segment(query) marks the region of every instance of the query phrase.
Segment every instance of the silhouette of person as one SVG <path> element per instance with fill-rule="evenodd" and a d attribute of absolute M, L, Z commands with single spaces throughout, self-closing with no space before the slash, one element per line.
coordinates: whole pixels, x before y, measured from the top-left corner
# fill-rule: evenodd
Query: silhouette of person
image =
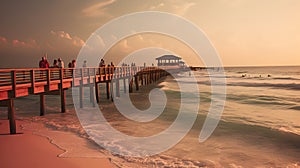
<path fill-rule="evenodd" d="M 76 66 L 76 60 L 72 60 L 72 68 L 75 68 Z"/>
<path fill-rule="evenodd" d="M 59 68 L 64 68 L 64 63 L 61 58 L 58 58 L 58 64 Z"/>
<path fill-rule="evenodd" d="M 82 67 L 87 67 L 87 62 L 88 61 L 84 60 Z"/>
<path fill-rule="evenodd" d="M 58 62 L 55 58 L 53 62 L 52 68 L 59 68 L 58 63 Z"/>
<path fill-rule="evenodd" d="M 105 63 L 104 59 L 101 59 L 100 64 L 99 62 L 99 67 L 105 67 Z"/>
<path fill-rule="evenodd" d="M 39 63 L 39 68 L 49 68 L 49 64 L 45 56 L 43 57 L 42 58 L 42 59 Z"/>

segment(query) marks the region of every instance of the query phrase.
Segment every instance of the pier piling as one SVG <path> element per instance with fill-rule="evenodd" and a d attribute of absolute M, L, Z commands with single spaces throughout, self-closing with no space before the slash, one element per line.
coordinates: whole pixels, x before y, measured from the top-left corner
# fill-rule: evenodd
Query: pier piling
<path fill-rule="evenodd" d="M 9 99 L 8 102 L 8 111 L 10 130 L 10 134 L 16 134 L 16 127 L 15 116 L 14 103 L 14 99 Z"/>
<path fill-rule="evenodd" d="M 45 113 L 45 95 L 44 94 L 40 94 L 40 116 L 43 116 Z"/>
<path fill-rule="evenodd" d="M 60 92 L 61 98 L 61 113 L 65 113 L 66 109 L 65 107 L 66 105 L 66 90 L 65 89 L 61 89 L 61 94 Z"/>

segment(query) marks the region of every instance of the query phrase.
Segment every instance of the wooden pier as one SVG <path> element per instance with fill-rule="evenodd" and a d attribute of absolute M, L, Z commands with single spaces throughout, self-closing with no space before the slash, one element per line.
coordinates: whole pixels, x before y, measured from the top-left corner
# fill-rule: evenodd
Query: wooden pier
<path fill-rule="evenodd" d="M 42 68 L 20 69 L 0 69 L 0 106 L 6 106 L 8 109 L 8 116 L 10 127 L 10 134 L 16 134 L 16 130 L 14 100 L 15 98 L 22 97 L 34 94 L 36 95 L 40 95 L 40 114 L 42 117 L 45 113 L 45 95 L 50 94 L 58 94 L 61 98 L 61 111 L 63 114 L 66 110 L 66 90 L 73 87 L 79 87 L 79 100 L 80 108 L 83 108 L 83 103 L 84 87 L 90 87 L 90 100 L 93 105 L 99 102 L 99 83 L 106 83 L 106 94 L 107 99 L 112 99 L 112 91 L 115 91 L 116 96 L 120 96 L 120 81 L 123 81 L 124 92 L 127 92 L 127 85 L 128 87 L 128 93 L 133 92 L 135 85 L 135 90 L 139 90 L 140 85 L 147 85 L 160 79 L 160 78 L 169 74 L 167 71 L 156 67 L 126 67 L 101 67 L 75 68 L 77 69 L 69 68 L 65 68 L 61 69 L 57 68 Z M 110 86 L 113 82 L 116 86 Z M 116 87 L 113 90 L 112 87 Z"/>

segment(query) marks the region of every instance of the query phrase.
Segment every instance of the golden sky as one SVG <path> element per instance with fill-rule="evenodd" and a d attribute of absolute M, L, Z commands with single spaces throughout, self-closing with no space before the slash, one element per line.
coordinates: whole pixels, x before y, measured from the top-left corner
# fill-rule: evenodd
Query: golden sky
<path fill-rule="evenodd" d="M 0 68 L 13 67 L 36 67 L 40 58 L 44 53 L 48 53 L 48 59 L 52 64 L 52 60 L 61 56 L 66 63 L 76 58 L 80 49 L 92 33 L 106 23 L 113 19 L 129 13 L 153 10 L 167 12 L 178 15 L 192 22 L 204 32 L 215 47 L 225 67 L 226 66 L 291 65 L 300 65 L 300 0 L 294 0 L 171 0 L 106 0 L 102 1 L 90 0 L 54 0 L 50 1 L 42 0 L 28 0 L 24 1 L 13 0 L 2 2 L 0 8 L 1 25 L 0 30 Z M 189 65 L 198 65 L 202 63 L 193 61 L 194 52 L 176 39 L 155 34 L 141 34 L 121 41 L 118 45 L 114 46 L 106 56 L 108 62 L 117 61 L 124 55 L 131 53 L 144 47 L 160 47 L 182 56 Z"/>

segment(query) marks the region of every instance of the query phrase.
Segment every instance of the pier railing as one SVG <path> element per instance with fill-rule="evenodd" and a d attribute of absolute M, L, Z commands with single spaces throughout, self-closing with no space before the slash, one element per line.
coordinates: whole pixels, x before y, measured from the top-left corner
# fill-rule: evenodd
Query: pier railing
<path fill-rule="evenodd" d="M 3 100 L 23 96 L 30 94 L 40 93 L 39 91 L 34 89 L 38 86 L 49 86 L 41 91 L 44 92 L 58 89 L 48 87 L 52 84 L 60 84 L 66 82 L 74 82 L 72 85 L 71 83 L 66 87 L 76 86 L 81 82 L 75 82 L 83 80 L 83 84 L 85 84 L 84 79 L 88 78 L 96 80 L 95 82 L 105 82 L 109 81 L 114 78 L 124 78 L 131 77 L 137 74 L 142 72 L 158 70 L 157 68 L 151 67 L 147 68 L 141 67 L 89 67 L 87 68 L 62 68 L 64 69 L 56 68 L 42 68 L 20 69 L 6 69 L 0 70 L 0 100 Z M 23 94 L 19 94 L 18 89 L 23 88 Z M 24 88 L 29 89 L 26 94 Z"/>
<path fill-rule="evenodd" d="M 60 80 L 61 78 L 65 79 L 78 78 L 82 76 L 84 77 L 91 76 L 98 76 L 105 77 L 110 76 L 114 74 L 118 77 L 124 77 L 132 75 L 145 68 L 139 67 L 106 67 L 96 68 L 90 67 L 88 68 L 62 68 L 64 69 L 58 68 L 42 68 L 20 69 L 6 69 L 0 70 L 0 87 L 5 86 L 9 86 L 16 82 L 16 84 L 22 84 L 31 83 L 32 81 L 37 82 L 44 82 L 49 81 Z M 149 69 L 148 67 L 144 69 Z"/>

